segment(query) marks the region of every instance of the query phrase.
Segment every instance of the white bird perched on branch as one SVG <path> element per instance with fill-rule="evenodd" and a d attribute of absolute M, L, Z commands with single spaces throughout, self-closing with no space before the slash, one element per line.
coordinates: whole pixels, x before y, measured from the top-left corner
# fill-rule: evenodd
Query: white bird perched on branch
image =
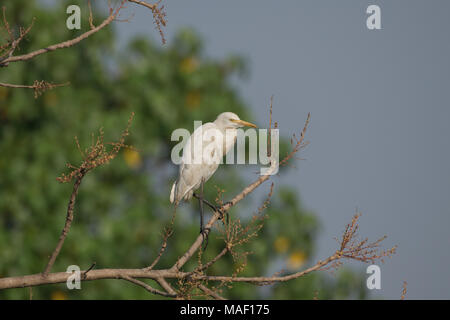
<path fill-rule="evenodd" d="M 235 113 L 229 112 L 225 112 L 220 114 L 214 122 L 206 123 L 194 130 L 183 149 L 183 153 L 179 169 L 179 176 L 172 187 L 170 195 L 170 202 L 178 205 L 181 200 L 190 200 L 194 194 L 194 191 L 201 187 L 201 194 L 199 198 L 201 210 L 201 230 L 203 233 L 203 185 L 214 173 L 217 169 L 222 158 L 233 148 L 236 141 L 237 133 L 238 128 L 246 126 L 256 128 L 257 126 L 249 122 L 241 120 Z"/>

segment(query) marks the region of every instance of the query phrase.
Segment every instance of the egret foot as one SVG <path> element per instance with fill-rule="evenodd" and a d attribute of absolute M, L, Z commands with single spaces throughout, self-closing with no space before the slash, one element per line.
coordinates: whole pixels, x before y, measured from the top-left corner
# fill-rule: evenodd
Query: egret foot
<path fill-rule="evenodd" d="M 202 250 L 205 251 L 208 245 L 209 236 L 210 228 L 202 228 L 202 230 L 200 232 L 203 238 L 202 243 L 202 247 L 204 243 L 204 248 L 203 246 Z"/>

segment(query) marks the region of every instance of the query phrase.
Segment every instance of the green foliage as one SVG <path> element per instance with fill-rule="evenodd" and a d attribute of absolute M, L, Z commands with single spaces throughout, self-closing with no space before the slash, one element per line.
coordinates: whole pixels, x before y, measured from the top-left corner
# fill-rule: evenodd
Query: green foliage
<path fill-rule="evenodd" d="M 96 261 L 96 268 L 137 268 L 149 265 L 157 254 L 161 243 L 162 231 L 169 221 L 172 210 L 167 196 L 177 171 L 170 161 L 170 151 L 175 142 L 169 142 L 171 131 L 180 127 L 192 130 L 194 120 L 212 121 L 222 111 L 232 111 L 251 121 L 248 107 L 230 83 L 230 76 L 245 73 L 245 63 L 239 56 L 221 60 L 204 57 L 202 40 L 190 29 L 181 30 L 171 43 L 164 46 L 141 38 L 135 39 L 121 52 L 116 51 L 114 29 L 108 27 L 74 47 L 42 55 L 24 63 L 13 63 L 0 74 L 0 82 L 31 84 L 35 79 L 61 83 L 70 80 L 70 86 L 53 89 L 34 99 L 32 90 L 0 88 L 0 270 L 0 276 L 15 276 L 42 272 L 55 245 L 63 225 L 72 185 L 58 183 L 55 178 L 66 171 L 65 163 L 80 164 L 82 159 L 73 139 L 76 135 L 84 149 L 91 143 L 91 135 L 103 127 L 106 141 L 117 141 L 132 111 L 136 115 L 126 142 L 137 148 L 139 153 L 127 149 L 110 163 L 89 173 L 83 180 L 75 208 L 75 220 L 61 252 L 52 271 L 65 271 L 68 266 L 75 264 L 84 269 Z M 273 195 L 273 202 L 266 212 L 269 217 L 258 238 L 245 245 L 244 250 L 254 252 L 249 257 L 244 275 L 267 275 L 284 268 L 290 271 L 312 264 L 319 225 L 315 215 L 302 209 L 294 190 L 284 188 Z M 231 298 L 312 298 L 318 290 L 319 297 L 330 298 L 364 297 L 360 279 L 352 273 L 345 272 L 335 280 L 318 273 L 293 281 L 263 288 L 241 283 L 223 294 Z M 26 41 L 22 41 L 19 53 L 24 53 L 73 37 L 88 29 L 85 13 L 81 31 L 68 31 L 65 27 L 64 6 L 43 9 L 31 1 L 16 1 L 7 3 L 7 17 L 13 27 L 27 26 L 35 16 L 35 24 Z M 103 280 L 82 284 L 82 290 L 68 291 L 64 284 L 33 288 L 34 299 L 64 298 L 87 299 L 148 299 L 159 298 L 125 281 Z M 196 203 L 182 205 L 177 216 L 174 234 L 158 267 L 169 267 L 198 234 L 198 216 Z M 245 183 L 235 168 L 223 166 L 206 185 L 207 197 L 213 200 L 216 195 L 215 185 L 226 190 L 225 199 L 237 193 Z M 230 275 L 237 263 L 227 256 L 211 268 L 210 273 Z M 29 289 L 13 289 L 0 292 L 0 299 L 27 299 Z M 223 243 L 214 232 L 204 258 L 212 258 L 222 249 Z M 244 203 L 230 213 L 233 218 L 250 219 L 244 213 L 253 210 Z"/>

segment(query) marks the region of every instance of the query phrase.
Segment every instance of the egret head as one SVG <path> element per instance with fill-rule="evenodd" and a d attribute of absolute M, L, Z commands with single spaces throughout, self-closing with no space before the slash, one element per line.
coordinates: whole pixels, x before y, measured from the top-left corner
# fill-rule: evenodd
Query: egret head
<path fill-rule="evenodd" d="M 250 127 L 257 128 L 257 126 L 249 122 L 240 119 L 235 113 L 231 112 L 225 112 L 220 114 L 214 122 L 216 125 L 223 129 L 234 129 L 246 126 Z"/>

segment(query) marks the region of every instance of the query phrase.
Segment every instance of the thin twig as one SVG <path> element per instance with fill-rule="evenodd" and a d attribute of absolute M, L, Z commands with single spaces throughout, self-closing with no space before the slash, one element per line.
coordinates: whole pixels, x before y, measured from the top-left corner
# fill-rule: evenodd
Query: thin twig
<path fill-rule="evenodd" d="M 228 300 L 218 294 L 212 290 L 201 284 L 198 287 L 204 292 L 208 295 L 217 300 Z"/>
<path fill-rule="evenodd" d="M 93 15 L 92 11 L 91 0 L 88 0 L 89 17 L 89 23 L 91 30 L 96 28 L 95 27 L 95 26 L 93 22 Z"/>
<path fill-rule="evenodd" d="M 120 278 L 140 286 L 142 287 L 151 293 L 167 297 L 176 297 L 176 295 L 161 291 L 152 287 L 146 283 L 143 282 L 126 275 L 121 275 Z"/>
<path fill-rule="evenodd" d="M 169 226 L 166 230 L 164 235 L 163 242 L 161 246 L 160 250 L 157 256 L 150 266 L 144 269 L 148 271 L 152 270 L 157 263 L 158 263 L 164 252 L 167 246 L 167 244 L 168 240 L 173 233 L 173 225 L 175 220 L 176 214 L 176 210 L 174 210 Z"/>
<path fill-rule="evenodd" d="M 62 231 L 56 247 L 51 256 L 43 273 L 43 276 L 46 277 L 50 271 L 56 259 L 60 252 L 66 237 L 70 229 L 71 224 L 73 220 L 73 215 L 74 207 L 80 184 L 81 184 L 82 180 L 86 173 L 86 171 L 82 170 L 76 179 L 74 184 L 72 193 L 69 202 L 67 212 L 66 219 L 64 227 Z"/>
<path fill-rule="evenodd" d="M 405 281 L 403 281 L 402 290 L 401 300 L 405 300 L 405 299 L 407 292 L 407 282 Z"/>
<path fill-rule="evenodd" d="M 194 271 L 196 272 L 200 272 L 208 269 L 209 268 L 216 262 L 221 258 L 229 251 L 228 247 L 225 247 L 218 255 L 207 263 L 199 267 Z"/>
<path fill-rule="evenodd" d="M 95 268 L 96 264 L 96 262 L 94 262 L 83 274 L 83 278 L 86 278 L 88 272 Z"/>
<path fill-rule="evenodd" d="M 0 83 L 1 88 L 2 87 L 13 88 L 22 88 L 33 89 L 34 91 L 34 96 L 35 98 L 39 97 L 42 93 L 48 90 L 58 87 L 66 86 L 70 84 L 69 82 L 64 83 L 60 84 L 54 84 L 43 80 L 41 81 L 35 80 L 33 84 L 34 85 L 21 85 L 5 83 Z"/>

